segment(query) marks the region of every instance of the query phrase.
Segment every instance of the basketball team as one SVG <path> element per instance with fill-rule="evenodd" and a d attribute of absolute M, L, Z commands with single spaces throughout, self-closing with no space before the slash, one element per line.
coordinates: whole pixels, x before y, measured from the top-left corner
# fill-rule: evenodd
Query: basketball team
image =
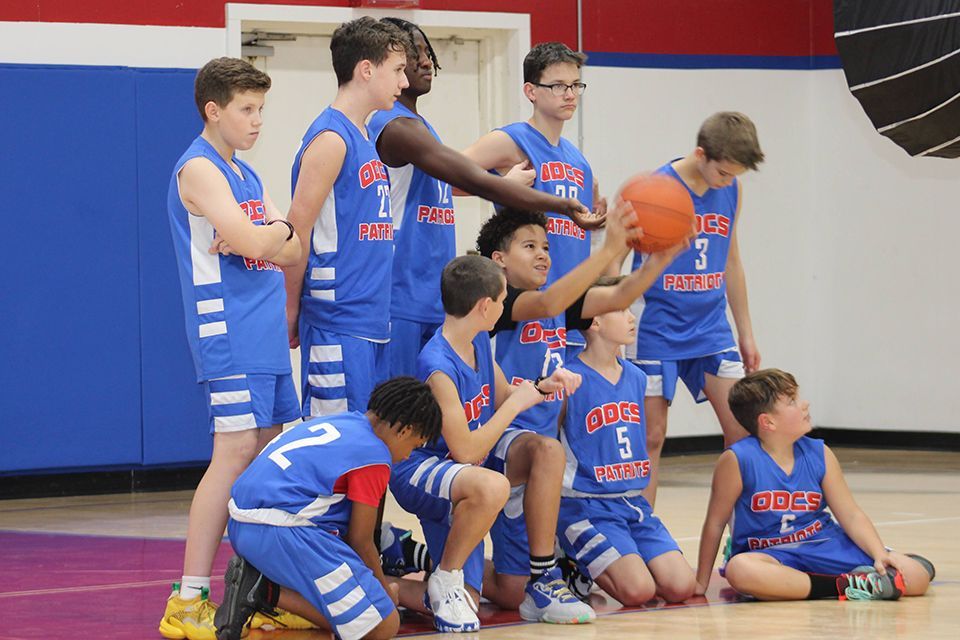
<path fill-rule="evenodd" d="M 928 559 L 889 550 L 851 494 L 834 453 L 811 437 L 809 407 L 791 373 L 760 367 L 737 240 L 741 197 L 739 176 L 764 161 L 753 122 L 740 112 L 716 112 L 701 124 L 693 151 L 656 169 L 689 194 L 697 216 L 688 234 L 667 248 L 633 250 L 629 275 L 620 275 L 631 248 L 646 246 L 633 204 L 618 197 L 608 205 L 585 157 L 562 134 L 586 87 L 580 75 L 585 56 L 558 42 L 537 44 L 523 60 L 523 91 L 533 115 L 484 135 L 461 153 L 446 146 L 416 104 L 437 79 L 440 64 L 424 31 L 406 20 L 362 18 L 340 25 L 329 45 L 338 85 L 335 99 L 308 127 L 293 162 L 291 210 L 280 212 L 253 168 L 234 154 L 256 144 L 270 78 L 243 60 L 219 57 L 199 69 L 194 94 L 204 127 L 174 167 L 167 200 L 191 351 L 206 398 L 214 452 L 190 508 L 183 577 L 174 585 L 158 630 L 166 639 L 238 639 L 249 629 L 323 629 L 341 638 L 391 638 L 399 631 L 398 605 L 431 617 L 439 632 L 476 632 L 480 597 L 529 621 L 572 625 L 595 620 L 589 594 L 594 585 L 628 607 L 657 598 L 678 603 L 706 592 L 726 527 L 730 526 L 721 572 L 736 591 L 753 600 L 885 599 L 924 594 L 935 571 Z M 698 402 L 711 402 L 727 446 L 717 462 L 695 570 L 654 511 L 660 456 L 679 378 Z M 453 195 L 473 195 L 494 203 L 495 211 L 478 232 L 477 254 L 456 257 Z M 224 602 L 218 607 L 209 600 L 211 567 L 225 527 L 236 554 L 227 566 Z M 387 487 L 400 507 L 419 518 L 425 541 L 382 520 Z M 288 353 L 301 347 L 301 393 L 298 399 Z M 492 561 L 483 553 L 486 535 L 492 539 Z M 727 320 L 728 301 L 738 338 Z"/>

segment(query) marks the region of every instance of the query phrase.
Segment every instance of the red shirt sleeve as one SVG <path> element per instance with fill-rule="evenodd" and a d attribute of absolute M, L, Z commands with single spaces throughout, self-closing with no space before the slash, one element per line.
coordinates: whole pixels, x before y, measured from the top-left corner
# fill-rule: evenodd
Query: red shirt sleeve
<path fill-rule="evenodd" d="M 334 493 L 345 494 L 349 500 L 372 506 L 378 507 L 387 487 L 390 475 L 390 465 L 376 464 L 355 469 L 337 479 L 334 486 Z"/>

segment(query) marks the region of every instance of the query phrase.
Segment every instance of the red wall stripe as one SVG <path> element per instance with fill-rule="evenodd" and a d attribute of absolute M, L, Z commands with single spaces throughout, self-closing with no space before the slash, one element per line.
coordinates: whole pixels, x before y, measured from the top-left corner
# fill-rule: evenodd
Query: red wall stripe
<path fill-rule="evenodd" d="M 706 55 L 802 56 L 835 54 L 832 35 L 832 0 L 618 0 L 585 0 L 584 5 L 584 50 L 591 51 L 634 53 Z"/>
<path fill-rule="evenodd" d="M 584 49 L 590 51 L 663 54 L 793 56 L 836 55 L 832 34 L 832 0 L 583 0 L 584 29 Z M 0 4 L 0 20 L 211 27 L 223 27 L 225 23 L 225 0 L 83 0 L 3 0 Z M 422 9 L 530 13 L 532 43 L 557 40 L 576 46 L 576 0 L 421 0 Z M 348 7 L 349 0 L 256 0 L 260 3 Z"/>
<path fill-rule="evenodd" d="M 225 27 L 225 0 L 129 0 L 125 2 L 109 0 L 4 0 L 0 4 L 0 21 L 82 22 L 87 23 L 209 27 Z M 420 8 L 438 10 L 485 11 L 531 14 L 531 41 L 561 40 L 572 46 L 577 45 L 576 0 L 421 0 Z M 319 6 L 346 7 L 350 4 L 348 0 L 256 0 L 256 3 Z M 400 16 L 404 10 L 396 10 Z"/>

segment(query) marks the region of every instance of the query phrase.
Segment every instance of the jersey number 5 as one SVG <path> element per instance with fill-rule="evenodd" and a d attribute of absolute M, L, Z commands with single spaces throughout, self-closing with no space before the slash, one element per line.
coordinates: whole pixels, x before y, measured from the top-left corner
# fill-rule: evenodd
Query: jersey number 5
<path fill-rule="evenodd" d="M 619 447 L 619 452 L 622 459 L 628 459 L 632 458 L 632 451 L 628 433 L 628 426 L 623 426 L 617 427 L 616 432 L 618 443 L 624 446 Z"/>
<path fill-rule="evenodd" d="M 308 430 L 313 433 L 321 432 L 320 435 L 300 439 L 281 446 L 268 455 L 269 459 L 278 465 L 281 469 L 286 470 L 292 463 L 285 454 L 294 450 L 305 447 L 325 445 L 341 437 L 341 433 L 337 430 L 335 426 L 329 423 L 322 423 L 308 427 Z"/>

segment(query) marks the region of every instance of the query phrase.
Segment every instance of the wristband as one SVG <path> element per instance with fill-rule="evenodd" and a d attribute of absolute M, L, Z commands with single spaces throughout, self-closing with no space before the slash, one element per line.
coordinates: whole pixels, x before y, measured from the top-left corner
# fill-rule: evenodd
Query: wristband
<path fill-rule="evenodd" d="M 274 219 L 267 222 L 267 226 L 276 223 L 281 223 L 287 226 L 289 231 L 288 235 L 286 239 L 287 241 L 293 238 L 295 232 L 294 227 L 287 219 Z"/>
<path fill-rule="evenodd" d="M 538 376 L 536 380 L 534 381 L 533 386 L 542 396 L 546 396 L 550 395 L 550 392 L 545 392 L 539 388 L 539 383 L 546 378 L 543 376 Z"/>

